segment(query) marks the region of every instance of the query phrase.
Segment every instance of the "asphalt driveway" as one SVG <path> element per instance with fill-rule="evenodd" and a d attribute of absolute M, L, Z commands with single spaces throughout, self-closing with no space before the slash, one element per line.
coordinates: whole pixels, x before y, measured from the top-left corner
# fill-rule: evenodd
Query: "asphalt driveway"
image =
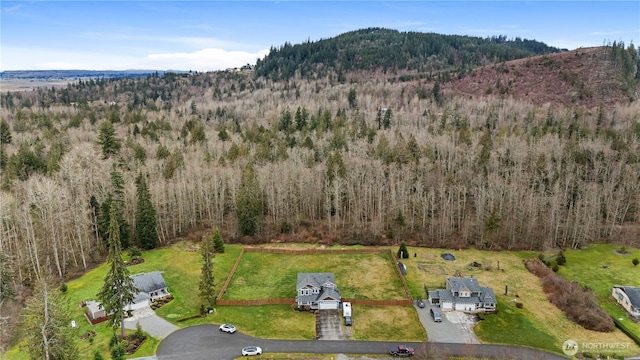
<path fill-rule="evenodd" d="M 341 316 L 339 310 L 323 310 L 318 312 L 316 316 L 316 335 L 318 340 L 344 340 L 345 336 L 343 333 L 341 323 Z"/>
<path fill-rule="evenodd" d="M 151 308 L 144 308 L 133 312 L 132 316 L 124 320 L 125 328 L 135 330 L 138 323 L 139 323 L 143 330 L 155 338 L 162 339 L 166 337 L 179 328 L 157 315 L 155 313 Z"/>
<path fill-rule="evenodd" d="M 430 314 L 430 310 L 429 306 L 422 308 L 416 307 L 420 321 L 427 332 L 429 342 L 451 343 L 472 344 L 478 344 L 480 343 L 473 330 L 475 323 L 474 317 L 463 313 L 454 311 L 450 312 L 442 312 L 442 322 L 436 323 Z"/>

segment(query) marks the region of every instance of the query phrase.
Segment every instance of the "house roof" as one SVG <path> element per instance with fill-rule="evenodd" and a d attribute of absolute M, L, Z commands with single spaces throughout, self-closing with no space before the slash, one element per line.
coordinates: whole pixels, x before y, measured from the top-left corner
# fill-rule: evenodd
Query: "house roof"
<path fill-rule="evenodd" d="M 452 301 L 454 300 L 454 296 L 453 295 L 450 291 L 442 289 L 437 289 L 438 297 L 439 298 L 441 302 L 448 301 Z"/>
<path fill-rule="evenodd" d="M 104 309 L 101 303 L 96 301 L 86 301 L 86 306 L 91 313 L 94 314 L 100 311 L 104 310 Z"/>
<path fill-rule="evenodd" d="M 496 298 L 493 289 L 490 287 L 481 287 L 482 293 L 481 291 L 480 300 L 485 303 L 496 303 Z"/>
<path fill-rule="evenodd" d="M 301 289 L 309 287 L 322 288 L 325 283 L 326 285 L 329 281 L 335 287 L 334 273 L 297 273 L 297 282 L 296 289 Z"/>
<path fill-rule="evenodd" d="M 142 273 L 131 275 L 132 280 L 133 278 L 134 286 L 141 292 L 148 293 L 163 289 L 168 287 L 167 286 L 160 271 L 156 271 L 152 272 L 146 273 Z"/>
<path fill-rule="evenodd" d="M 465 290 L 468 290 L 472 292 L 480 292 L 481 288 L 478 283 L 477 279 L 473 278 L 466 278 L 450 277 L 452 278 L 447 278 L 446 283 L 446 288 L 453 292 L 457 292 Z"/>
<path fill-rule="evenodd" d="M 341 296 L 337 288 L 325 287 L 318 297 L 317 296 L 317 300 L 340 300 Z"/>
<path fill-rule="evenodd" d="M 640 308 L 640 288 L 638 288 L 630 286 L 615 286 L 615 287 L 620 289 L 626 293 L 633 307 L 638 308 Z"/>

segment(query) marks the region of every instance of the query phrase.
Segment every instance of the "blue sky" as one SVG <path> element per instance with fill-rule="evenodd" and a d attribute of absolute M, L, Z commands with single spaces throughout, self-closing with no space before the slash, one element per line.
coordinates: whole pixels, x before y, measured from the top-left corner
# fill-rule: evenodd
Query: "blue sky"
<path fill-rule="evenodd" d="M 539 40 L 553 46 L 570 49 L 602 45 L 607 41 L 622 41 L 640 46 L 640 1 L 349 1 L 169 1 L 2 1 L 0 5 L 0 71 L 12 70 L 64 69 L 114 70 L 137 69 L 210 71 L 252 63 L 266 54 L 271 46 L 279 46 L 288 41 L 293 44 L 332 37 L 348 31 L 369 27 L 382 27 L 405 31 L 431 32 L 485 37 L 495 35 Z"/>

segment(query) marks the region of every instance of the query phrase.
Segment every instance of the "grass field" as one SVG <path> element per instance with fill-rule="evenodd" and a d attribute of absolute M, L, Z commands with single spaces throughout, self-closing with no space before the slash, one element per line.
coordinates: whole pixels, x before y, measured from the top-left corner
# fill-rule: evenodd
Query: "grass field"
<path fill-rule="evenodd" d="M 396 272 L 389 253 L 385 252 L 380 254 L 296 255 L 265 253 L 245 253 L 223 298 L 234 299 L 288 298 L 296 296 L 297 272 L 333 272 L 342 296 L 350 298 L 373 299 L 377 300 L 388 299 L 401 299 L 405 298 L 401 282 Z"/>
<path fill-rule="evenodd" d="M 499 313 L 488 315 L 475 328 L 476 333 L 482 342 L 533 346 L 561 354 L 561 344 L 569 338 L 581 343 L 629 343 L 629 348 L 623 355 L 640 354 L 640 348 L 619 330 L 611 333 L 602 333 L 586 330 L 567 319 L 563 313 L 548 301 L 540 286 L 539 279 L 527 271 L 523 264 L 524 259 L 537 256 L 538 252 L 490 252 L 471 249 L 459 251 L 437 249 L 409 248 L 410 258 L 403 260 L 409 269 L 406 278 L 414 297 L 425 297 L 424 284 L 430 289 L 444 287 L 445 278 L 458 273 L 463 276 L 474 276 L 482 286 L 492 286 L 497 297 Z M 596 260 L 604 256 L 601 248 L 595 247 L 582 252 Z M 456 261 L 445 261 L 439 255 L 447 251 L 456 257 Z M 571 268 L 571 263 L 580 261 L 569 260 L 574 254 L 568 255 L 567 269 L 561 269 L 560 273 Z M 586 267 L 580 270 L 586 276 L 595 267 Z M 473 261 L 482 263 L 481 269 L 469 265 Z M 515 301 L 523 303 L 523 308 L 519 309 L 515 307 Z M 631 269 L 627 268 L 623 276 L 632 275 Z M 505 296 L 505 287 L 509 288 Z M 631 267 L 631 259 L 627 259 Z"/>
<path fill-rule="evenodd" d="M 620 246 L 608 244 L 595 244 L 584 250 L 569 250 L 565 252 L 567 260 L 566 266 L 561 266 L 558 273 L 570 281 L 577 281 L 593 290 L 596 295 L 601 306 L 611 315 L 620 320 L 635 334 L 640 337 L 640 324 L 630 321 L 625 310 L 611 297 L 611 288 L 615 285 L 620 285 L 640 287 L 640 266 L 635 266 L 631 263 L 633 258 L 640 258 L 640 249 L 626 249 L 629 254 L 620 254 L 615 250 L 620 250 Z"/>

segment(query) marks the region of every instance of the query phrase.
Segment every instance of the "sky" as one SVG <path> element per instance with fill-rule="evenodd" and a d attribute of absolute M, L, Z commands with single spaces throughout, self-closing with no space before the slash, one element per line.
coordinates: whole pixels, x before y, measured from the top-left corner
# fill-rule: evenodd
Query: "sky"
<path fill-rule="evenodd" d="M 346 32 L 371 27 L 380 27 L 404 31 L 427 32 L 485 37 L 503 34 L 510 38 L 534 39 L 556 47 L 572 50 L 581 47 L 602 46 L 608 42 L 619 41 L 639 47 L 640 43 L 640 1 L 576 1 L 506 1 L 373 1 L 369 0 L 347 1 L 228 1 L 206 0 L 168 1 L 156 0 L 116 1 L 19 1 L 1 0 L 0 5 L 0 71 L 70 69 L 95 70 L 159 70 L 212 71 L 252 64 L 266 55 L 271 47 L 278 47 L 287 42 L 293 44 L 330 38 Z"/>

